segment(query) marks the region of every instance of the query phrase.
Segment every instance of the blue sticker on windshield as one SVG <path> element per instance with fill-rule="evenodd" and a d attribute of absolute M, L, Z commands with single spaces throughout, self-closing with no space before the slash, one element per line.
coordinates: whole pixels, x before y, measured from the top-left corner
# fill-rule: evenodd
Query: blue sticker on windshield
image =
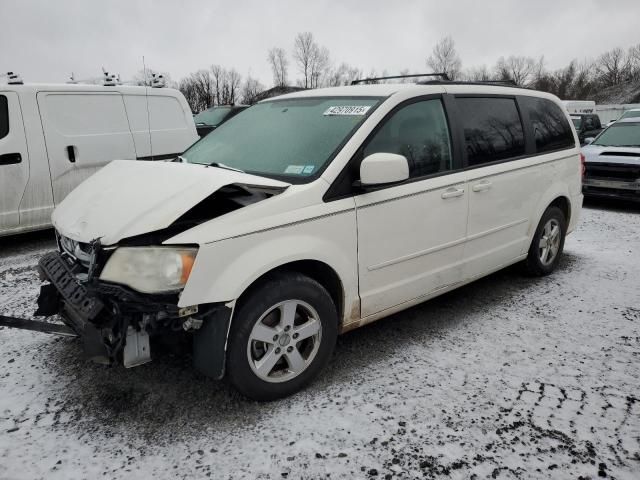
<path fill-rule="evenodd" d="M 305 166 L 302 172 L 304 174 L 311 174 L 313 171 L 315 167 L 314 165 L 309 165 Z"/>
<path fill-rule="evenodd" d="M 286 174 L 300 174 L 303 172 L 304 166 L 300 165 L 291 165 L 287 166 L 284 172 Z"/>

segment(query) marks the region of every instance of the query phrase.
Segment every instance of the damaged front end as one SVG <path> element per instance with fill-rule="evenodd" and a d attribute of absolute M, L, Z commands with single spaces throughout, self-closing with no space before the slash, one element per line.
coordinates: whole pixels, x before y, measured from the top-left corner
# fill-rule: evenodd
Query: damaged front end
<path fill-rule="evenodd" d="M 195 352 L 194 359 L 198 368 L 214 378 L 222 377 L 224 370 L 224 346 L 231 311 L 222 304 L 205 304 L 178 308 L 178 292 L 153 294 L 138 292 L 127 286 L 101 280 L 100 275 L 109 259 L 115 252 L 116 248 L 102 248 L 98 240 L 89 244 L 76 242 L 62 236 L 58 236 L 59 251 L 49 253 L 40 259 L 38 267 L 42 280 L 49 282 L 42 286 L 38 302 L 37 316 L 49 316 L 57 314 L 82 339 L 86 355 L 94 361 L 104 364 L 122 363 L 126 368 L 141 365 L 151 360 L 151 350 L 150 339 L 154 337 L 188 335 L 194 336 L 194 346 L 204 342 L 201 337 L 206 336 L 209 347 L 216 350 L 203 357 L 202 352 Z"/>

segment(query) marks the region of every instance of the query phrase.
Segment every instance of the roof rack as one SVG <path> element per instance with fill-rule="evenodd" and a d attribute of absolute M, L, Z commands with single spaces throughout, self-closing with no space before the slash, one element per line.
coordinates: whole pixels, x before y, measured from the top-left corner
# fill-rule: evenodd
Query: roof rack
<path fill-rule="evenodd" d="M 433 80 L 417 82 L 418 84 L 423 85 L 440 85 L 444 84 L 451 85 L 485 85 L 506 86 L 514 88 L 518 88 L 527 89 L 527 87 L 521 86 L 517 84 L 514 80 L 508 79 L 506 80 L 491 80 L 469 81 Z"/>
<path fill-rule="evenodd" d="M 21 77 L 18 73 L 12 72 L 7 72 L 6 75 L 0 75 L 1 76 L 6 76 L 7 78 L 7 84 L 10 85 L 20 85 L 24 83 Z"/>
<path fill-rule="evenodd" d="M 350 85 L 355 85 L 361 83 L 378 81 L 383 80 L 396 79 L 413 78 L 429 76 L 434 77 L 441 77 L 443 81 L 449 81 L 449 76 L 445 73 L 424 73 L 426 74 L 421 74 L 401 75 L 393 76 L 375 77 L 353 80 Z"/>

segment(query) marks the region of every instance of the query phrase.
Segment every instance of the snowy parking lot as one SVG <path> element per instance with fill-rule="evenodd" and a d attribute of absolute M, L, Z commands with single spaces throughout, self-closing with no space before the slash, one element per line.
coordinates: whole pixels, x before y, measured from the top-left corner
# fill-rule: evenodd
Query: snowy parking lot
<path fill-rule="evenodd" d="M 559 271 L 547 278 L 526 278 L 513 267 L 429 302 L 340 337 L 331 366 L 306 391 L 281 401 L 261 405 L 238 397 L 225 383 L 207 379 L 192 370 L 189 357 L 168 352 L 149 364 L 131 370 L 94 365 L 83 360 L 78 340 L 0 327 L 0 479 L 145 478 L 541 478 L 640 478 L 640 208 L 629 204 L 588 203 L 577 231 L 568 237 Z M 0 240 L 0 313 L 24 317 L 32 315 L 39 284 L 34 267 L 40 255 L 54 247 L 51 231 Z"/>

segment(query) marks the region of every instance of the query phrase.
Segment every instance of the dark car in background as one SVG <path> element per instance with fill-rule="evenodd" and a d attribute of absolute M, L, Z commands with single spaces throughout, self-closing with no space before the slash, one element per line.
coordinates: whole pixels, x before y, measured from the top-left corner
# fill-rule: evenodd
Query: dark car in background
<path fill-rule="evenodd" d="M 585 145 L 585 139 L 591 137 L 596 137 L 604 129 L 601 124 L 600 117 L 596 114 L 572 114 L 570 116 L 579 138 L 581 145 Z"/>
<path fill-rule="evenodd" d="M 239 113 L 249 107 L 249 105 L 225 105 L 212 107 L 194 115 L 194 121 L 196 125 L 196 129 L 199 136 L 203 137 L 223 123 Z"/>

